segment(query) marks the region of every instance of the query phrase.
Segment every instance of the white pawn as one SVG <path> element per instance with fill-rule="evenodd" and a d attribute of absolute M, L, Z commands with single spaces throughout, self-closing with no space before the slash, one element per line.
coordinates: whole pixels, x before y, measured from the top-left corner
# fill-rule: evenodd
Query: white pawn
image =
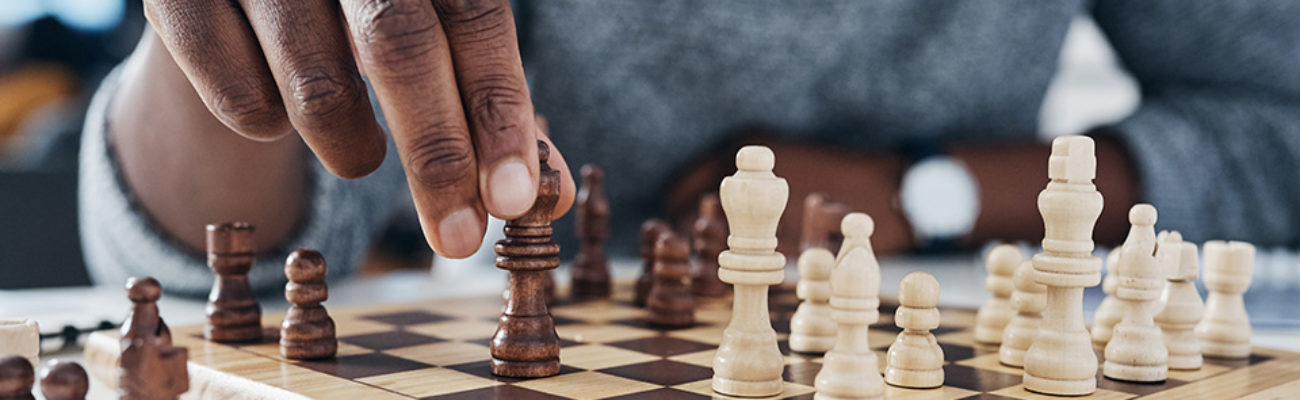
<path fill-rule="evenodd" d="M 1198 324 L 1195 330 L 1196 336 L 1200 341 L 1203 353 L 1207 356 L 1225 358 L 1245 358 L 1249 356 L 1251 329 L 1246 309 L 1243 300 L 1243 294 L 1250 286 L 1255 254 L 1255 246 L 1244 242 L 1209 241 L 1204 244 L 1205 269 L 1203 281 L 1209 292 L 1203 320 Z"/>
<path fill-rule="evenodd" d="M 1025 353 L 1031 345 L 1042 321 L 1042 313 L 1046 306 L 1046 286 L 1035 282 L 1033 278 L 1034 271 L 1031 260 L 1025 260 L 1016 270 L 1013 276 L 1014 290 L 1011 299 L 1012 305 L 1016 312 L 1004 330 L 1002 341 L 999 351 L 999 361 L 1003 364 L 1016 367 L 1023 367 Z"/>
<path fill-rule="evenodd" d="M 1129 242 L 1124 245 L 1121 257 L 1121 268 L 1117 271 L 1119 283 L 1114 296 L 1121 301 L 1122 319 L 1114 328 L 1113 336 L 1105 348 L 1104 376 L 1113 379 L 1137 382 L 1158 382 L 1167 379 L 1168 369 L 1167 362 L 1168 354 L 1160 328 L 1155 325 L 1154 316 L 1159 307 L 1157 303 L 1165 283 L 1164 275 L 1156 257 L 1156 243 L 1143 240 Z M 1133 231 L 1142 230 L 1143 237 L 1149 236 L 1154 237 L 1154 225 L 1157 219 L 1156 209 L 1148 204 L 1137 204 L 1130 209 L 1129 217 Z"/>
<path fill-rule="evenodd" d="M 1113 296 L 1118 285 L 1118 276 L 1119 262 L 1123 247 L 1121 245 L 1112 249 L 1107 258 L 1105 266 L 1107 273 L 1101 285 L 1105 296 L 1094 314 L 1092 328 L 1090 333 L 1094 347 L 1103 349 L 1111 338 L 1114 325 L 1118 323 L 1122 317 L 1119 300 Z"/>
<path fill-rule="evenodd" d="M 810 247 L 801 254 L 797 265 L 800 278 L 796 290 L 796 295 L 802 301 L 791 319 L 790 326 L 789 347 L 794 351 L 809 353 L 824 353 L 834 345 L 836 338 L 836 326 L 831 317 L 830 298 L 830 279 L 835 257 L 829 250 L 818 247 Z"/>
<path fill-rule="evenodd" d="M 878 369 L 878 360 L 868 341 L 868 326 L 878 320 L 880 276 L 879 267 L 868 240 L 874 229 L 874 225 L 870 217 L 861 213 L 851 213 L 842 220 L 842 230 L 847 248 L 841 247 L 842 256 L 832 272 L 830 307 L 839 332 L 834 346 L 826 353 L 822 368 L 815 377 L 814 386 L 816 390 L 814 400 L 882 399 L 884 394 L 884 383 Z"/>
<path fill-rule="evenodd" d="M 1024 256 L 1017 247 L 1009 244 L 1004 244 L 995 247 L 990 251 L 986 259 L 986 268 L 988 272 L 985 282 L 985 287 L 992 295 L 979 309 L 976 316 L 976 324 L 973 332 L 975 341 L 990 344 L 1000 344 L 1004 329 L 1015 314 L 1011 304 L 1010 298 L 1014 290 L 1014 285 L 1012 277 L 1016 269 L 1024 260 Z"/>
<path fill-rule="evenodd" d="M 891 385 L 910 388 L 932 388 L 942 386 L 944 379 L 944 354 L 930 330 L 940 327 L 940 313 L 937 308 L 940 290 L 937 280 L 930 274 L 923 272 L 911 272 L 901 279 L 898 293 L 900 306 L 895 313 L 895 324 L 903 329 L 888 350 L 885 381 Z"/>
<path fill-rule="evenodd" d="M 1192 281 L 1198 276 L 1197 249 L 1195 244 L 1183 241 L 1179 246 L 1176 269 L 1168 276 L 1168 285 L 1163 298 L 1164 306 L 1161 312 L 1154 319 L 1163 331 L 1168 355 L 1168 364 L 1170 369 L 1185 370 L 1199 369 L 1203 362 L 1200 344 L 1194 333 L 1194 329 L 1204 314 L 1204 306 L 1201 298 Z"/>

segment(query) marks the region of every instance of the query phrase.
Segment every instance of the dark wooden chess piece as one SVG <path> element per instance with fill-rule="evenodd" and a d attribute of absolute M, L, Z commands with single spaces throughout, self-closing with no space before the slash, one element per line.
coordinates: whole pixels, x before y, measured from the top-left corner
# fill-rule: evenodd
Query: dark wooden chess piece
<path fill-rule="evenodd" d="M 131 315 L 123 328 L 119 366 L 119 391 L 122 399 L 139 400 L 164 400 L 175 399 L 188 389 L 187 349 L 173 346 L 170 333 L 159 315 L 156 303 L 161 293 L 161 288 L 157 281 L 151 278 L 131 278 L 127 286 L 128 296 L 134 304 Z"/>
<path fill-rule="evenodd" d="M 646 305 L 646 301 L 653 283 L 654 249 L 656 243 L 661 234 L 672 231 L 670 225 L 662 219 L 654 218 L 644 222 L 641 227 L 641 244 L 640 251 L 643 264 L 642 273 L 636 282 L 634 304 L 642 307 Z"/>
<path fill-rule="evenodd" d="M 204 331 L 205 339 L 218 342 L 237 342 L 259 340 L 262 333 L 260 322 L 261 310 L 252 292 L 247 275 L 253 265 L 254 247 L 252 238 L 253 226 L 247 223 L 237 222 L 207 225 L 208 264 L 215 274 L 214 284 L 210 293 L 206 310 L 207 320 Z"/>
<path fill-rule="evenodd" d="M 844 239 L 839 230 L 842 219 L 851 212 L 848 206 L 831 200 L 825 193 L 815 192 L 808 195 L 804 198 L 801 228 L 800 252 L 811 247 L 825 248 L 835 253 Z"/>
<path fill-rule="evenodd" d="M 730 291 L 729 285 L 719 279 L 718 274 L 718 257 L 726 248 L 726 241 L 728 234 L 727 226 L 722 214 L 721 204 L 717 194 L 707 194 L 700 199 L 699 214 L 692 227 L 693 235 L 692 239 L 695 257 L 694 263 L 695 269 L 692 279 L 692 291 L 696 296 L 711 297 L 723 296 Z"/>
<path fill-rule="evenodd" d="M 133 277 L 127 280 L 125 287 L 129 298 L 132 303 L 132 307 L 120 329 L 122 339 L 124 343 L 134 338 L 149 337 L 160 337 L 167 344 L 171 344 L 171 332 L 161 317 L 156 303 L 161 295 L 161 287 L 158 281 L 151 277 Z"/>
<path fill-rule="evenodd" d="M 34 399 L 32 388 L 35 382 L 35 374 L 31 362 L 24 357 L 16 355 L 8 355 L 0 359 L 0 400 L 27 400 Z"/>
<path fill-rule="evenodd" d="M 328 298 L 328 289 L 325 282 L 326 272 L 326 261 L 320 253 L 314 250 L 300 249 L 291 253 L 287 258 L 285 264 L 285 273 L 289 281 L 285 288 L 285 299 L 292 304 L 285 316 L 281 327 L 280 346 L 281 353 L 285 358 L 297 360 L 322 359 L 334 357 L 337 350 L 337 343 L 334 323 L 321 303 Z"/>
<path fill-rule="evenodd" d="M 172 400 L 177 398 L 188 390 L 188 352 L 186 348 L 173 346 L 158 337 L 142 337 L 125 341 L 120 360 L 119 393 L 122 400 Z"/>
<path fill-rule="evenodd" d="M 667 233 L 660 236 L 655 247 L 654 283 L 647 300 L 647 306 L 649 310 L 649 323 L 671 327 L 686 327 L 694 324 L 694 314 L 695 302 L 691 292 L 689 255 L 690 247 L 687 241 L 672 233 Z"/>
<path fill-rule="evenodd" d="M 552 240 L 551 216 L 559 197 L 560 173 L 548 167 L 549 148 L 544 142 L 538 141 L 540 176 L 537 198 L 531 210 L 521 217 L 508 221 L 504 229 L 506 238 L 497 242 L 494 247 L 497 256 L 495 264 L 499 268 L 509 271 L 509 289 L 511 294 L 500 318 L 498 328 L 491 342 L 491 372 L 496 375 L 511 377 L 540 377 L 556 375 L 560 370 L 559 341 L 545 298 L 544 277 L 559 265 L 560 246 Z"/>
<path fill-rule="evenodd" d="M 44 367 L 40 374 L 41 391 L 46 400 L 83 400 L 88 392 L 89 384 L 88 374 L 83 367 L 74 362 L 57 360 Z"/>
<path fill-rule="evenodd" d="M 602 169 L 594 165 L 588 164 L 581 168 L 583 184 L 577 195 L 576 233 L 580 240 L 580 249 L 573 262 L 572 279 L 572 296 L 579 299 L 606 298 L 611 295 L 611 281 L 607 258 L 603 249 L 604 242 L 608 236 L 608 225 L 610 213 L 610 206 L 604 190 Z"/>

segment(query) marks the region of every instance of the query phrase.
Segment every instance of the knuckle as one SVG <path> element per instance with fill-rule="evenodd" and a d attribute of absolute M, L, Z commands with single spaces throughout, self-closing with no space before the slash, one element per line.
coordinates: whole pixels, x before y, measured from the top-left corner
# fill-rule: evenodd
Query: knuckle
<path fill-rule="evenodd" d="M 471 119 L 479 132 L 495 136 L 501 134 L 510 134 L 519 131 L 520 123 L 524 121 L 527 114 L 526 94 L 519 88 L 523 85 L 507 75 L 489 75 L 476 79 L 470 83 L 466 92 L 466 102 Z"/>
<path fill-rule="evenodd" d="M 423 67 L 429 56 L 440 49 L 440 41 L 435 39 L 440 27 L 437 18 L 426 13 L 422 2 L 402 0 L 367 0 L 358 9 L 353 24 L 353 34 L 359 42 L 360 52 L 374 64 L 383 66 L 399 74 L 414 69 Z"/>
<path fill-rule="evenodd" d="M 440 19 L 444 20 L 450 33 L 455 36 L 458 41 L 467 42 L 496 39 L 502 37 L 508 32 L 511 17 L 507 2 L 488 0 L 435 0 L 434 5 Z"/>
<path fill-rule="evenodd" d="M 280 129 L 285 126 L 286 120 L 279 97 L 272 89 L 245 82 L 237 82 L 215 88 L 212 92 L 212 108 L 226 123 L 239 132 L 255 136 L 275 136 L 281 134 Z"/>
<path fill-rule="evenodd" d="M 433 189 L 448 189 L 473 176 L 473 166 L 472 149 L 468 140 L 454 128 L 446 125 L 438 125 L 430 131 L 422 132 L 426 135 L 415 140 L 410 149 L 406 169 L 416 180 Z"/>
<path fill-rule="evenodd" d="M 292 98 L 296 113 L 311 119 L 341 116 L 354 109 L 359 104 L 362 84 L 357 76 L 337 66 L 332 66 L 318 65 L 293 69 L 288 82 L 288 91 Z"/>

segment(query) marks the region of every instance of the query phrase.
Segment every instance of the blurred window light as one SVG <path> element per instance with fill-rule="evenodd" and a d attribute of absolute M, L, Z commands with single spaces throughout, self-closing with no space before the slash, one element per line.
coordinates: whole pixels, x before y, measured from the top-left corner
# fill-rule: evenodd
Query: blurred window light
<path fill-rule="evenodd" d="M 112 28 L 118 24 L 122 18 L 125 10 L 125 0 L 0 0 L 5 6 L 0 8 L 0 26 L 20 26 L 46 16 L 53 16 L 74 29 L 90 31 L 100 31 Z"/>

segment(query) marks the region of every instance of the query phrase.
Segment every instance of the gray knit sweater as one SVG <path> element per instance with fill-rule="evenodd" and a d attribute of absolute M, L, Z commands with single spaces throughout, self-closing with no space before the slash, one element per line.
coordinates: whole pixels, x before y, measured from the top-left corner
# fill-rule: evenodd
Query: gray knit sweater
<path fill-rule="evenodd" d="M 1143 102 L 1135 113 L 1114 127 L 1137 159 L 1145 199 L 1160 208 L 1162 224 L 1181 230 L 1188 239 L 1228 238 L 1291 246 L 1300 241 L 1300 138 L 1300 62 L 1300 2 L 1284 0 L 1225 1 L 1211 0 L 1098 1 L 1066 0 L 809 0 L 796 3 L 774 0 L 687 1 L 519 0 L 515 5 L 522 50 L 536 108 L 549 118 L 555 141 L 572 166 L 592 162 L 604 167 L 615 217 L 611 251 L 630 255 L 641 219 L 661 213 L 660 197 L 679 167 L 743 127 L 761 125 L 805 141 L 863 149 L 892 146 L 907 138 L 969 141 L 1034 140 L 1040 108 L 1071 18 L 1090 12 L 1141 86 Z M 173 291 L 201 293 L 211 281 L 200 254 L 188 254 L 153 227 L 120 179 L 106 139 L 103 113 L 116 83 L 111 77 L 101 88 L 84 132 L 81 169 L 81 224 L 88 263 L 98 281 L 118 283 L 133 274 L 154 274 Z M 405 192 L 399 164 L 390 148 L 390 160 L 373 176 L 352 182 L 332 178 L 313 160 L 312 203 L 297 236 L 281 249 L 267 251 L 251 275 L 258 288 L 276 287 L 283 279 L 279 263 L 287 250 L 300 246 L 322 249 L 334 274 L 352 269 Z M 557 222 L 557 239 L 572 237 L 571 221 Z"/>

